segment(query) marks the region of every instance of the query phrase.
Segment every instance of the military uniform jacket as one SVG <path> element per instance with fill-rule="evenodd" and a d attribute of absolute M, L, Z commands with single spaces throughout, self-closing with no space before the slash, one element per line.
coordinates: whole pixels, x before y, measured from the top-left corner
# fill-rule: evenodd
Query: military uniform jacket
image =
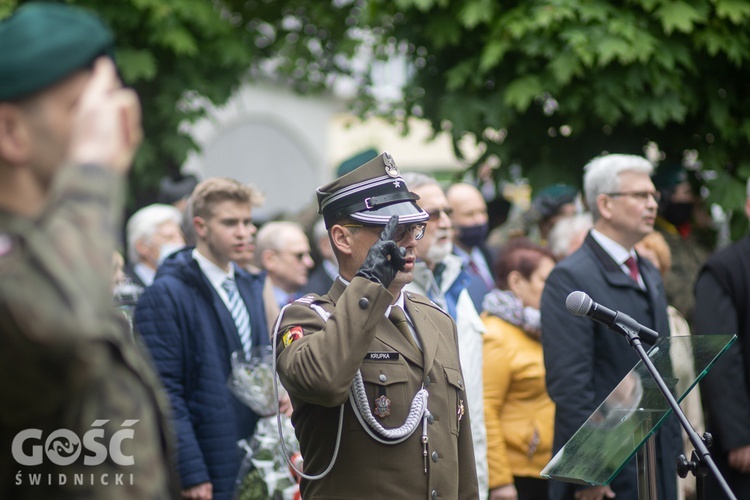
<path fill-rule="evenodd" d="M 321 480 L 301 481 L 302 496 L 306 499 L 476 499 L 478 495 L 469 414 L 457 349 L 456 327 L 451 318 L 425 297 L 405 292 L 405 307 L 421 340 L 423 352 L 416 351 L 384 314 L 394 297 L 380 285 L 358 277 L 347 287 L 338 279 L 326 296 L 304 296 L 285 309 L 279 329 L 278 373 L 292 400 L 294 411 L 292 419 L 301 448 L 306 474 L 319 474 L 328 466 L 333 455 L 339 421 L 340 404 L 344 404 L 343 428 L 338 458 L 330 473 Z M 426 474 L 421 437 L 423 424 L 403 443 L 392 445 L 379 443 L 367 434 L 357 419 L 348 400 L 349 389 L 358 369 L 362 374 L 371 410 L 376 398 L 384 394 L 390 401 L 390 415 L 378 420 L 385 428 L 397 428 L 405 422 L 412 400 L 423 384 L 429 392 L 428 407 L 433 416 L 428 426 L 428 453 Z M 332 315 L 325 321 L 311 305 L 319 306 Z"/>
<path fill-rule="evenodd" d="M 168 401 L 149 362 L 142 355 L 130 335 L 125 318 L 114 309 L 110 285 L 115 232 L 119 219 L 121 194 L 119 178 L 104 168 L 71 166 L 59 171 L 45 211 L 35 220 L 0 211 L 0 435 L 0 498 L 26 499 L 61 498 L 153 499 L 179 497 L 179 486 L 174 468 L 168 466 L 172 453 L 172 434 L 167 419 Z M 104 432 L 96 441 L 111 448 L 113 434 L 127 428 L 132 429 L 132 437 L 123 441 L 121 453 L 132 457 L 132 465 L 118 465 L 110 453 L 102 463 L 86 465 L 83 457 L 93 454 L 84 442 L 84 434 L 97 428 Z M 23 448 L 28 455 L 36 445 L 40 450 L 41 463 L 21 467 L 12 451 L 13 438 L 26 429 L 38 429 L 42 435 L 24 441 Z M 72 431 L 54 446 L 44 446 L 48 436 L 61 429 Z M 70 466 L 60 461 L 68 452 L 80 454 Z M 56 459 L 49 450 L 61 451 Z"/>

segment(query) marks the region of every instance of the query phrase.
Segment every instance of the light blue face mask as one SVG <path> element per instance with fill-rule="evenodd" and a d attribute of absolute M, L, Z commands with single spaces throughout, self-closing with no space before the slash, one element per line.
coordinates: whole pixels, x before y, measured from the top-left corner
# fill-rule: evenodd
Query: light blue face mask
<path fill-rule="evenodd" d="M 181 249 L 184 248 L 184 244 L 173 243 L 166 243 L 161 245 L 159 250 L 158 265 L 161 265 L 164 260 L 172 254 Z"/>

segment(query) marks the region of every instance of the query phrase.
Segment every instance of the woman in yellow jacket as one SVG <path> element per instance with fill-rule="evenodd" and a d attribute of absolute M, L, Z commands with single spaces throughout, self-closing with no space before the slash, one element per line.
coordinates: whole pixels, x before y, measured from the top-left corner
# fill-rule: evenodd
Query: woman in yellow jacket
<path fill-rule="evenodd" d="M 539 306 L 544 283 L 555 262 L 550 252 L 523 239 L 516 239 L 500 252 L 495 265 L 497 287 L 484 298 L 482 318 L 487 328 L 484 338 L 484 397 L 487 434 L 490 500 L 547 500 L 547 481 L 540 477 L 540 472 L 551 458 L 555 406 L 547 394 L 541 339 Z"/>

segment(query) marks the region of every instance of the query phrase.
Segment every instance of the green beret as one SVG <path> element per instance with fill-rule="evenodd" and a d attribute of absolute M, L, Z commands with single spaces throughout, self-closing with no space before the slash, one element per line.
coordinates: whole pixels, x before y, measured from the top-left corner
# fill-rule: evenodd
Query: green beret
<path fill-rule="evenodd" d="M 48 3 L 29 3 L 19 7 L 12 16 L 0 22 L 0 101 L 14 100 L 25 97 L 53 85 L 79 70 L 89 67 L 96 58 L 103 54 L 112 55 L 114 38 L 111 32 L 98 17 L 80 8 Z"/>
<path fill-rule="evenodd" d="M 666 163 L 659 166 L 656 172 L 652 177 L 652 181 L 657 189 L 666 191 L 670 191 L 678 184 L 688 181 L 687 171 L 678 163 Z"/>
<path fill-rule="evenodd" d="M 342 162 L 337 169 L 337 175 L 342 176 L 354 170 L 365 163 L 377 157 L 378 155 L 377 151 L 373 149 L 368 149 L 358 153 Z"/>

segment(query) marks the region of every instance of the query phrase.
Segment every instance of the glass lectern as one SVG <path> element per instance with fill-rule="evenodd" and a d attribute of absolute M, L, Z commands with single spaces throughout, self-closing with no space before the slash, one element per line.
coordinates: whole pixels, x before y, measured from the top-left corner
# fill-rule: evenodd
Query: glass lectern
<path fill-rule="evenodd" d="M 643 362 L 639 361 L 634 367 L 541 472 L 543 477 L 569 482 L 590 485 L 608 485 L 618 473 L 652 436 L 672 410 Z M 705 335 L 701 336 L 680 336 L 660 338 L 648 352 L 648 356 L 676 400 L 680 402 L 703 377 L 718 358 L 737 338 L 733 335 Z M 692 349 L 693 355 L 670 360 L 670 348 Z M 691 380 L 680 379 L 675 375 L 687 372 L 682 363 L 693 364 L 695 377 Z M 644 483 L 641 474 L 650 470 L 648 464 L 644 467 L 639 464 L 639 483 Z M 641 453 L 638 460 L 649 461 L 649 453 Z"/>

